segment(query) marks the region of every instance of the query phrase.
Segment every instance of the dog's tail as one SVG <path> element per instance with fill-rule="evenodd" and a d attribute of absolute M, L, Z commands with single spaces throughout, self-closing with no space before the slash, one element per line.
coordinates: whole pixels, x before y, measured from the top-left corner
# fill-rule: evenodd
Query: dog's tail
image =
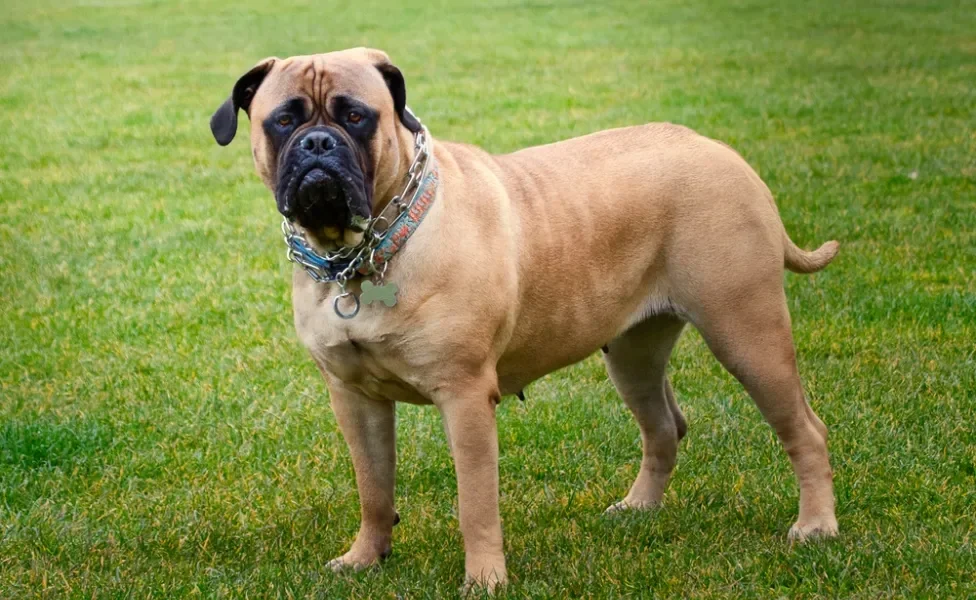
<path fill-rule="evenodd" d="M 839 248 L 839 243 L 835 240 L 828 241 L 813 251 L 806 251 L 796 246 L 786 233 L 784 228 L 785 250 L 784 262 L 787 269 L 796 273 L 811 273 L 819 271 L 828 265 L 837 255 Z"/>

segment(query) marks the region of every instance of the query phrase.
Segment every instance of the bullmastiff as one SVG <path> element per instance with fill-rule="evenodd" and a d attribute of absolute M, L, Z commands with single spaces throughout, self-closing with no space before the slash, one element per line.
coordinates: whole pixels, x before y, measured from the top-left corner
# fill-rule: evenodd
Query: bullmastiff
<path fill-rule="evenodd" d="M 644 509 L 660 504 L 687 426 L 666 375 L 669 354 L 688 322 L 698 329 L 719 361 L 741 382 L 785 446 L 800 487 L 799 514 L 788 535 L 793 541 L 838 533 L 825 428 L 805 397 L 798 372 L 783 281 L 784 268 L 801 274 L 821 270 L 835 257 L 839 244 L 831 240 L 812 253 L 796 247 L 786 232 L 769 189 L 743 158 L 730 148 L 678 125 L 656 123 L 610 130 L 497 156 L 473 146 L 436 140 L 407 107 L 404 78 L 383 51 L 359 48 L 324 54 L 262 60 L 239 79 L 210 122 L 216 141 L 224 146 L 234 139 L 239 109 L 248 114 L 253 162 L 281 212 L 289 257 L 299 264 L 292 281 L 296 331 L 325 378 L 335 416 L 350 450 L 361 504 L 361 527 L 349 551 L 328 563 L 333 569 L 368 567 L 391 553 L 392 529 L 399 519 L 395 504 L 395 403 L 433 404 L 441 413 L 456 470 L 467 582 L 491 589 L 507 580 L 500 515 L 496 405 L 534 380 L 602 349 L 610 378 L 639 425 L 643 449 L 640 471 L 627 494 L 607 510 Z"/>

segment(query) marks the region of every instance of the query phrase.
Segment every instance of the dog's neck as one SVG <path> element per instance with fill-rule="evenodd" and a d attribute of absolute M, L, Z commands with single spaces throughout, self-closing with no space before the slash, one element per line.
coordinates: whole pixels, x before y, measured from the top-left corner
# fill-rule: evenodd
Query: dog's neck
<path fill-rule="evenodd" d="M 393 169 L 387 170 L 394 175 L 374 183 L 374 192 L 372 200 L 372 215 L 379 215 L 397 195 L 401 193 L 408 177 L 409 170 L 416 156 L 416 152 L 414 135 L 403 127 L 398 127 L 397 131 L 399 152 L 395 155 L 396 163 Z M 433 152 L 433 140 L 428 138 L 427 142 L 429 149 Z"/>

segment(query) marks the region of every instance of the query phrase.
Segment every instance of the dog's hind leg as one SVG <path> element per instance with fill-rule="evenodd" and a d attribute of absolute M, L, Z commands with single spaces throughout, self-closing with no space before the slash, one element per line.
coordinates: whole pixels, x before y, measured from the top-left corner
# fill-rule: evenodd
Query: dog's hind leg
<path fill-rule="evenodd" d="M 674 345 L 684 326 L 684 322 L 672 316 L 662 315 L 649 318 L 630 329 L 610 343 L 608 353 L 604 356 L 610 376 L 618 392 L 635 416 L 641 432 L 643 452 L 639 473 L 626 497 L 608 508 L 608 512 L 632 508 L 650 508 L 660 504 L 675 463 L 678 443 L 686 431 L 686 423 L 674 399 L 674 395 L 666 375 L 666 367 Z"/>
<path fill-rule="evenodd" d="M 826 428 L 806 401 L 797 369 L 790 319 L 780 273 L 772 269 L 765 275 L 757 275 L 750 285 L 725 293 L 713 294 L 708 304 L 701 304 L 692 311 L 692 322 L 699 328 L 711 350 L 720 361 L 744 386 L 776 433 L 790 458 L 800 489 L 799 517 L 789 532 L 790 539 L 801 540 L 814 535 L 832 536 L 837 534 L 832 478 L 826 443 Z"/>

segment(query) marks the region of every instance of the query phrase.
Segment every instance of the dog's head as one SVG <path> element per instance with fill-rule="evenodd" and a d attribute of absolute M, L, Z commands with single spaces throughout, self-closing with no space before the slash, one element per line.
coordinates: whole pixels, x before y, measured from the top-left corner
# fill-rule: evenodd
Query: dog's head
<path fill-rule="evenodd" d="M 406 108 L 406 92 L 402 74 L 382 51 L 359 48 L 332 53 L 261 61 L 237 81 L 229 98 L 220 106 L 211 118 L 211 129 L 218 144 L 228 145 L 236 135 L 238 110 L 244 109 L 251 122 L 251 146 L 255 165 L 266 186 L 274 193 L 279 213 L 300 225 L 313 239 L 325 245 L 356 243 L 366 219 L 396 192 L 413 155 L 413 135 L 421 126 Z"/>

